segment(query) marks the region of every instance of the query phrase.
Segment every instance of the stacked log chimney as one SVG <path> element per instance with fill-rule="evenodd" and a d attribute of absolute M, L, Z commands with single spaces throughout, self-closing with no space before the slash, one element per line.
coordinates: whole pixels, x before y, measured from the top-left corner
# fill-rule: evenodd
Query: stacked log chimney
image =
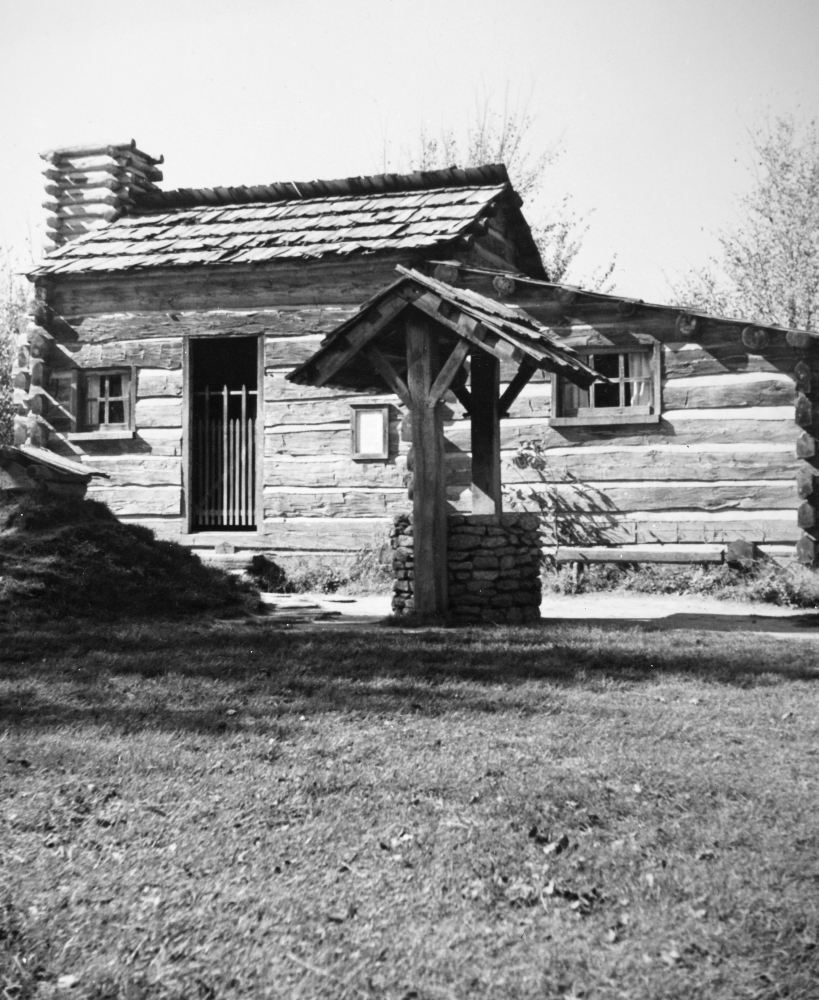
<path fill-rule="evenodd" d="M 47 179 L 46 191 L 50 198 L 42 204 L 50 213 L 47 219 L 49 244 L 45 249 L 54 249 L 87 232 L 100 228 L 134 206 L 141 192 L 158 191 L 155 182 L 163 179 L 162 172 L 157 168 L 164 158 L 155 158 L 138 149 L 135 140 L 126 143 L 102 146 L 82 146 L 53 150 L 39 154 L 49 165 L 43 172 Z"/>

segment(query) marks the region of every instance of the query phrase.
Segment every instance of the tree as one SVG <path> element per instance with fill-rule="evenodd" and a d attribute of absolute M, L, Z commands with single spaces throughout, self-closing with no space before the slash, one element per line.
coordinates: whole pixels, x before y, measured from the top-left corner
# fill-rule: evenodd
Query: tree
<path fill-rule="evenodd" d="M 11 444 L 13 433 L 13 413 L 12 366 L 16 343 L 17 332 L 24 315 L 25 309 L 23 288 L 14 272 L 9 254 L 5 252 L 0 259 L 0 444 Z"/>
<path fill-rule="evenodd" d="M 690 273 L 674 291 L 679 304 L 723 315 L 800 329 L 816 330 L 819 319 L 819 137 L 815 120 L 803 124 L 792 115 L 779 117 L 752 135 L 756 181 L 749 194 L 739 200 L 740 222 L 720 233 L 721 259 L 712 259 L 704 269 Z"/>
<path fill-rule="evenodd" d="M 511 102 L 508 89 L 499 108 L 490 96 L 476 97 L 473 112 L 467 116 L 462 130 L 444 126 L 438 135 L 430 135 L 423 127 L 415 145 L 402 151 L 397 159 L 411 170 L 436 170 L 454 166 L 465 167 L 499 162 L 505 164 L 516 191 L 528 204 L 542 191 L 549 167 L 560 155 L 559 146 L 536 153 L 532 146 L 531 130 L 535 122 L 528 100 Z M 574 277 L 570 272 L 582 247 L 584 237 L 588 231 L 593 210 L 579 214 L 573 207 L 570 196 L 564 195 L 551 212 L 532 224 L 532 232 L 550 279 L 557 283 L 571 282 L 600 291 L 611 291 L 616 258 L 584 277 Z M 384 169 L 389 163 L 389 146 L 385 142 Z"/>

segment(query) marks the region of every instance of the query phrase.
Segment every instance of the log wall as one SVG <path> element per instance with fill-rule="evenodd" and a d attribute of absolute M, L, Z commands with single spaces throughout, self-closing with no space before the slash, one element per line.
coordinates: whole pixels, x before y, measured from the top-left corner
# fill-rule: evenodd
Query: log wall
<path fill-rule="evenodd" d="M 390 395 L 390 458 L 384 462 L 353 461 L 350 456 L 350 404 L 362 398 L 349 392 L 294 386 L 285 375 L 314 352 L 324 336 L 355 311 L 359 302 L 385 283 L 384 267 L 369 266 L 361 277 L 330 269 L 332 280 L 318 290 L 293 271 L 278 295 L 269 282 L 257 282 L 260 308 L 229 309 L 224 302 L 240 301 L 241 275 L 204 292 L 198 277 L 185 278 L 180 299 L 189 306 L 201 292 L 206 311 L 167 311 L 163 298 L 150 308 L 145 289 L 106 278 L 64 289 L 51 297 L 69 308 L 87 307 L 97 292 L 110 307 L 121 301 L 140 308 L 127 312 L 91 310 L 62 317 L 34 301 L 29 326 L 20 333 L 17 442 L 43 443 L 107 472 L 112 477 L 88 489 L 124 519 L 146 523 L 164 537 L 184 537 L 183 426 L 183 344 L 185 336 L 264 335 L 264 462 L 262 535 L 239 540 L 249 547 L 272 547 L 283 552 L 350 552 L 385 537 L 395 517 L 409 511 L 407 459 L 410 435 L 402 407 Z M 550 427 L 551 383 L 539 373 L 515 400 L 500 432 L 506 508 L 546 511 L 544 542 L 548 545 L 714 545 L 743 539 L 770 546 L 800 546 L 800 559 L 815 561 L 819 536 L 819 363 L 813 339 L 798 347 L 773 333 L 764 348 L 750 352 L 737 333 L 720 328 L 681 339 L 671 319 L 567 327 L 558 331 L 577 347 L 617 341 L 622 335 L 657 338 L 662 344 L 662 415 L 657 424 L 583 427 Z M 49 367 L 131 365 L 135 374 L 135 434 L 131 440 L 70 442 L 49 419 L 49 400 L 31 404 L 46 383 L 43 364 Z M 447 396 L 447 490 L 451 514 L 470 512 L 470 424 L 458 402 Z M 540 442 L 538 467 L 521 467 L 516 458 L 519 447 L 530 441 Z M 516 373 L 503 365 L 501 392 Z"/>

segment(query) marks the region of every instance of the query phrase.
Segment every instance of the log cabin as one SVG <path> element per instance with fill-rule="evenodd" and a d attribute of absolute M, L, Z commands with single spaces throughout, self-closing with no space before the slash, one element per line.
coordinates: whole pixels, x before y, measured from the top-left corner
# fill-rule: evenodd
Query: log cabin
<path fill-rule="evenodd" d="M 501 472 L 506 506 L 541 513 L 548 551 L 563 560 L 718 562 L 749 550 L 816 565 L 819 530 L 819 335 L 552 284 L 503 165 L 320 181 L 165 191 L 160 188 L 162 162 L 129 143 L 53 150 L 44 154 L 50 248 L 34 272 L 29 320 L 21 335 L 15 373 L 15 446 L 29 454 L 49 450 L 79 472 L 100 473 L 88 481 L 87 494 L 108 504 L 117 516 L 206 553 L 218 549 L 244 555 L 344 557 L 384 541 L 395 517 L 410 511 L 410 420 L 399 394 L 371 366 L 356 383 L 317 386 L 289 379 L 399 277 L 396 267 L 428 276 L 461 293 L 502 303 L 600 375 L 586 388 L 553 371 L 502 362 L 499 375 Z M 470 415 L 463 399 L 471 378 L 466 357 L 461 378 L 444 397 L 446 500 L 452 512 L 471 510 Z"/>

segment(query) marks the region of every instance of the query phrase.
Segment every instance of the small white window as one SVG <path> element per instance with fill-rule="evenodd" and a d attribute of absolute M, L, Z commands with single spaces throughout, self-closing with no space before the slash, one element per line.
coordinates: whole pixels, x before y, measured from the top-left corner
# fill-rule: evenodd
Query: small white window
<path fill-rule="evenodd" d="M 351 409 L 351 440 L 352 458 L 359 460 L 387 460 L 389 453 L 388 435 L 389 427 L 389 406 L 372 404 L 354 404 Z"/>

